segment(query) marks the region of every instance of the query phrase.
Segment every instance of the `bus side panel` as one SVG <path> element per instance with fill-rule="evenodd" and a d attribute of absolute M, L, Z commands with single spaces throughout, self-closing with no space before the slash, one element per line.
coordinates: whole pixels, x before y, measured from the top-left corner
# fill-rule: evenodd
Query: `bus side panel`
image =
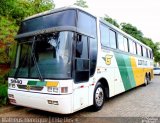
<path fill-rule="evenodd" d="M 136 59 L 135 57 L 131 56 L 130 59 L 133 71 L 136 84 L 136 86 L 142 85 L 144 82 L 145 73 L 144 68 L 139 66 L 140 67 L 137 66 Z"/>
<path fill-rule="evenodd" d="M 129 56 L 121 53 L 116 53 L 116 52 L 114 53 L 115 55 L 118 66 L 122 79 L 125 90 L 125 91 L 130 89 L 136 86 L 136 84 L 135 80 L 134 75 L 130 61 L 130 60 Z"/>

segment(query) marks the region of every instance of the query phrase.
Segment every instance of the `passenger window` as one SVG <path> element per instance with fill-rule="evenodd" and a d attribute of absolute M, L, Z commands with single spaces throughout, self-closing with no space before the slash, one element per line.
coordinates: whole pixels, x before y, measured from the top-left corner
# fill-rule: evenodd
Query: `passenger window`
<path fill-rule="evenodd" d="M 143 55 L 144 57 L 143 51 L 143 47 L 141 46 L 142 57 Z"/>
<path fill-rule="evenodd" d="M 136 43 L 134 41 L 130 40 L 129 41 L 129 45 L 130 53 L 137 54 Z"/>
<path fill-rule="evenodd" d="M 123 42 L 124 40 L 124 51 L 128 52 L 128 39 L 124 37 Z"/>
<path fill-rule="evenodd" d="M 103 24 L 100 24 L 100 30 L 101 44 L 104 46 L 109 47 L 110 43 L 109 45 L 109 31 L 108 27 Z"/>
<path fill-rule="evenodd" d="M 137 43 L 137 54 L 140 56 L 142 56 L 141 46 Z"/>
<path fill-rule="evenodd" d="M 148 49 L 146 47 L 146 52 L 147 58 L 149 58 Z"/>
<path fill-rule="evenodd" d="M 136 54 L 137 54 L 136 44 L 137 43 L 133 42 L 133 53 Z"/>
<path fill-rule="evenodd" d="M 143 56 L 146 57 L 146 49 L 147 48 L 143 47 Z"/>
<path fill-rule="evenodd" d="M 150 58 L 150 50 L 148 50 L 148 58 Z"/>
<path fill-rule="evenodd" d="M 133 53 L 133 44 L 132 40 L 129 40 L 129 49 L 130 53 Z"/>
<path fill-rule="evenodd" d="M 124 51 L 124 47 L 123 36 L 120 34 L 118 34 L 118 48 L 123 51 Z"/>
<path fill-rule="evenodd" d="M 110 46 L 111 48 L 115 48 L 116 50 L 116 32 L 115 32 L 111 30 L 110 31 Z"/>

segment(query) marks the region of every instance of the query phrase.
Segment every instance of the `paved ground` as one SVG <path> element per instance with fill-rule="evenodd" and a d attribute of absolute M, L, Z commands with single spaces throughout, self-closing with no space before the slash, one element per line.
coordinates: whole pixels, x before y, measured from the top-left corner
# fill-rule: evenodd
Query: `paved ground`
<path fill-rule="evenodd" d="M 113 117 L 156 117 L 160 117 L 160 76 L 155 76 L 155 77 L 149 85 L 145 87 L 143 86 L 136 88 L 112 98 L 108 101 L 105 102 L 104 106 L 101 111 L 96 112 L 92 112 L 87 108 L 70 115 L 61 115 L 43 111 L 38 110 L 29 108 L 19 107 L 14 107 L 12 111 L 7 111 L 6 113 L 1 111 L 0 112 L 0 117 L 23 117 L 28 118 L 26 117 L 39 118 L 43 118 L 51 121 L 53 120 L 58 122 L 59 121 L 69 121 L 67 122 L 74 120 L 84 120 L 88 122 L 97 121 L 99 120 L 98 117 L 111 117 L 109 120 L 111 123 Z M 151 119 L 151 120 L 156 121 L 158 120 L 160 123 L 160 119 Z M 96 120 L 92 117 L 97 117 Z M 133 121 L 135 120 L 132 118 L 132 122 Z M 104 118 L 100 120 L 103 121 Z M 81 119 L 76 119 L 76 118 L 80 118 Z M 88 118 L 89 117 L 90 117 L 92 118 Z M 90 121 L 87 120 L 89 119 Z"/>

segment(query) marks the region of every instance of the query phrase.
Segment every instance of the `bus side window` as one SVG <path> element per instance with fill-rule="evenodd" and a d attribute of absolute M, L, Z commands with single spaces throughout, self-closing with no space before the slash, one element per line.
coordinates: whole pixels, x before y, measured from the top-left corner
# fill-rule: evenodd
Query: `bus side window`
<path fill-rule="evenodd" d="M 143 47 L 143 56 L 146 57 L 146 49 L 147 48 Z"/>
<path fill-rule="evenodd" d="M 137 43 L 137 54 L 140 56 L 142 56 L 141 46 Z"/>
<path fill-rule="evenodd" d="M 109 39 L 109 28 L 103 24 L 101 22 L 100 27 L 100 34 L 101 42 L 102 46 L 109 47 L 110 46 Z"/>
<path fill-rule="evenodd" d="M 128 46 L 128 39 L 125 37 L 123 38 L 124 42 L 124 51 L 128 52 L 129 51 Z"/>
<path fill-rule="evenodd" d="M 133 47 L 132 40 L 129 40 L 129 49 L 130 53 L 133 53 Z"/>
<path fill-rule="evenodd" d="M 142 55 L 140 56 L 144 56 L 143 51 L 143 47 L 141 45 L 141 49 L 142 53 L 141 51 Z"/>
<path fill-rule="evenodd" d="M 110 47 L 116 49 L 117 45 L 116 47 L 116 32 L 111 30 L 110 31 L 109 35 L 110 33 Z"/>
<path fill-rule="evenodd" d="M 150 58 L 150 50 L 148 48 L 148 58 Z"/>
<path fill-rule="evenodd" d="M 123 51 L 124 51 L 124 47 L 123 36 L 122 35 L 118 33 L 118 48 Z"/>
<path fill-rule="evenodd" d="M 146 52 L 147 58 L 149 58 L 148 49 L 146 47 Z"/>

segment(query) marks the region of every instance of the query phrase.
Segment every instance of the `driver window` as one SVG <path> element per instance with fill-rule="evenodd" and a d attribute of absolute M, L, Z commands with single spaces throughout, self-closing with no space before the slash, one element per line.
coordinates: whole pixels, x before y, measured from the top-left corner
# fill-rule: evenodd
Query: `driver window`
<path fill-rule="evenodd" d="M 88 49 L 89 49 L 88 45 L 88 41 L 86 36 L 78 35 L 76 45 L 76 57 L 79 58 L 88 59 L 89 58 Z"/>

